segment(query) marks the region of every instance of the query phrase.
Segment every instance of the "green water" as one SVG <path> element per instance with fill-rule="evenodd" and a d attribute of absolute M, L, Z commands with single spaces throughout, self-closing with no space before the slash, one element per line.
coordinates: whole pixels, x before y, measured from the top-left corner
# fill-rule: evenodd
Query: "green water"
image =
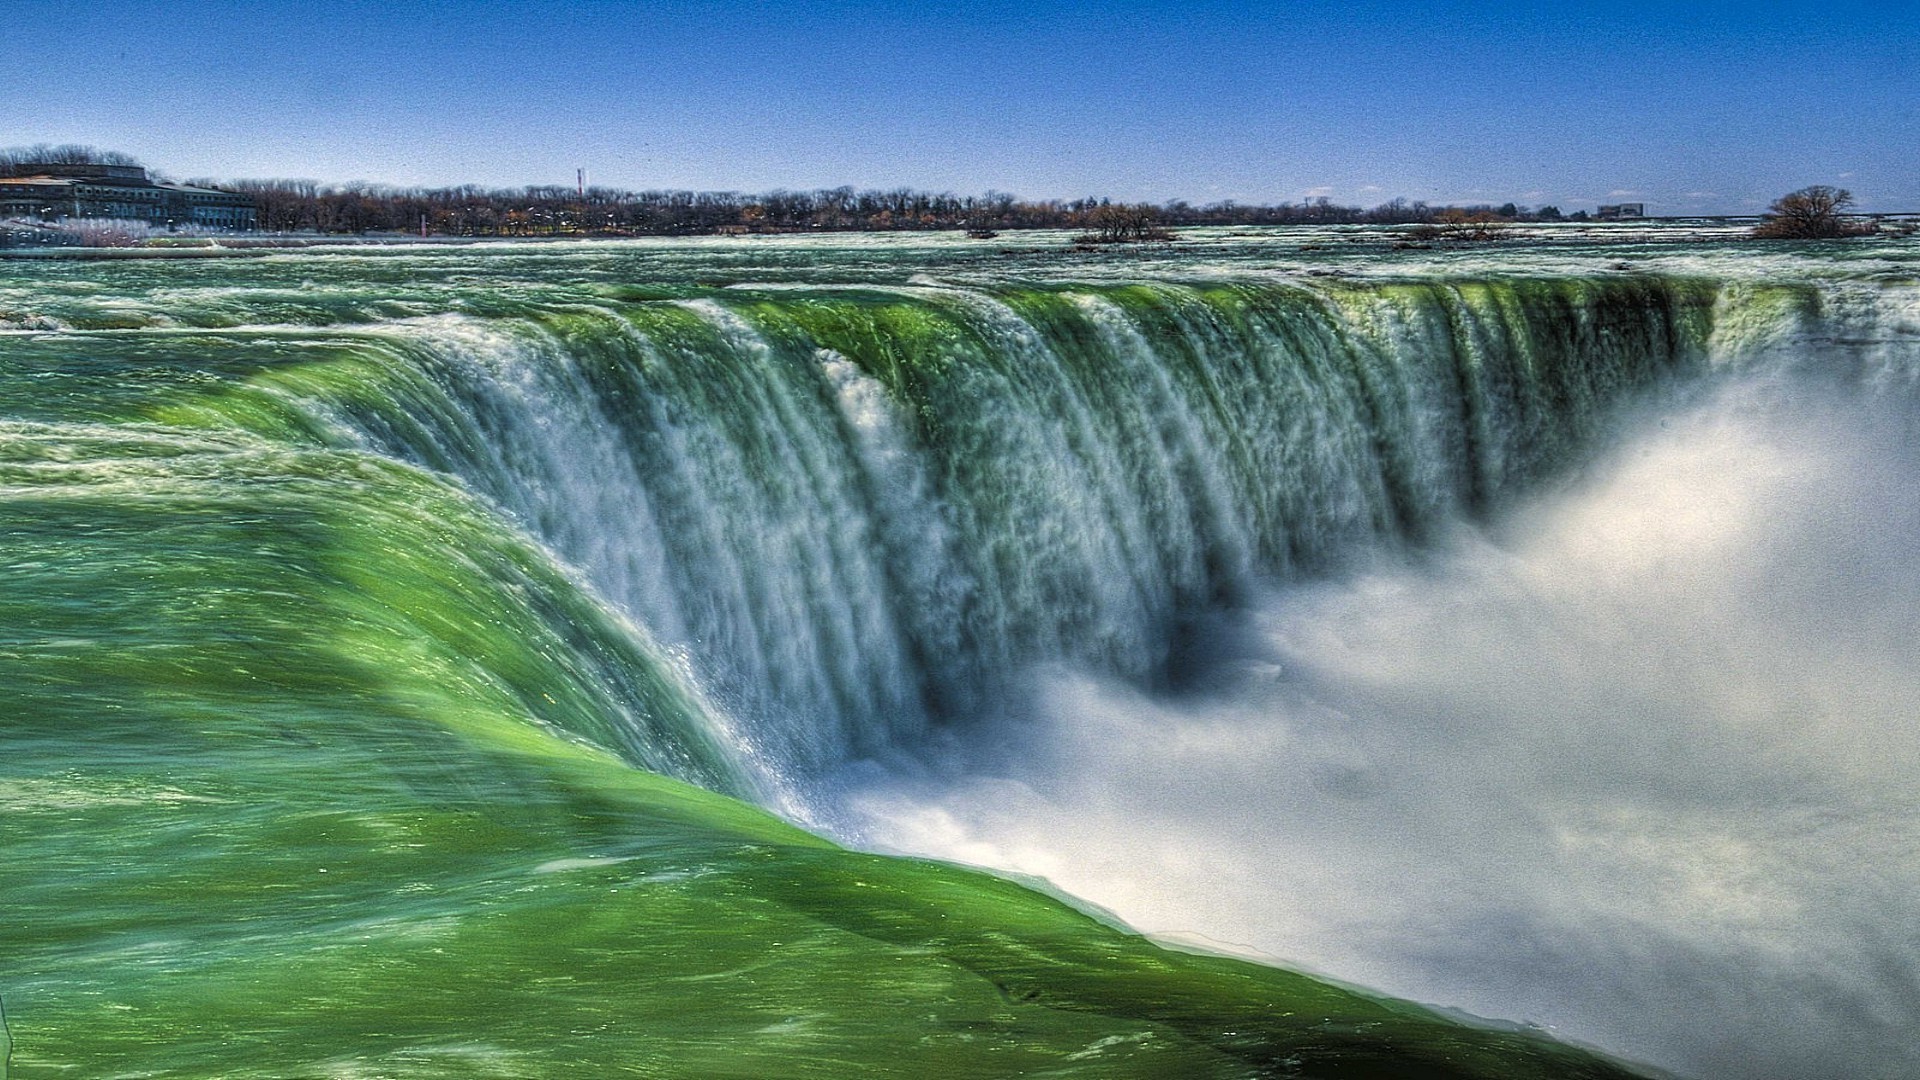
<path fill-rule="evenodd" d="M 0 263 L 0 463 L 0 986 L 13 1041 L 6 1077 L 1119 1076 L 1609 1076 L 1616 1067 L 1531 1034 L 1472 1026 L 1271 967 L 1168 950 L 1034 890 L 968 869 L 844 850 L 761 809 L 804 815 L 810 778 L 847 754 L 904 746 L 989 705 L 1020 665 L 1068 660 L 1150 682 L 1166 675 L 1177 621 L 1267 576 L 1314 573 L 1357 544 L 1415 542 L 1453 515 L 1480 513 L 1573 460 L 1610 404 L 1701 368 L 1727 289 L 1701 273 L 1489 276 L 1477 265 L 1332 282 L 1287 278 L 1289 252 L 1222 242 L 1178 266 L 878 247 L 678 245 L 286 255 L 240 260 Z"/>
<path fill-rule="evenodd" d="M 1162 951 L 1016 886 L 949 867 L 846 853 L 741 804 L 644 770 L 631 733 L 608 723 L 645 702 L 651 722 L 671 725 L 687 707 L 604 625 L 607 619 L 525 546 L 501 542 L 468 501 L 420 474 L 368 459 L 144 430 L 15 425 L 5 432 L 5 758 L 0 760 L 0 842 L 10 857 L 0 944 L 16 1046 L 11 1076 L 1056 1075 L 1247 1075 L 1293 1059 L 1352 1076 L 1408 1060 L 1458 1061 L 1462 1074 L 1531 1075 L 1568 1057 L 1511 1037 L 1479 1036 L 1281 972 Z M 724 752 L 674 763 L 727 786 Z"/>

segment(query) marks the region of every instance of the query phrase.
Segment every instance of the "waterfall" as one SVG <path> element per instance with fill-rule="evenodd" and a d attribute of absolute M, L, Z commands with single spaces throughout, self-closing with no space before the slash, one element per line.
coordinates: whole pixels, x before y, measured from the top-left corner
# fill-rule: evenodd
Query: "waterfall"
<path fill-rule="evenodd" d="M 1631 252 L 1521 244 L 1402 257 L 1355 244 L 1348 275 L 1303 273 L 1294 242 L 1186 241 L 1165 253 L 1020 252 L 808 237 L 785 244 L 617 244 L 0 265 L 0 627 L 0 830 L 15 861 L 0 932 L 18 1069 L 321 1075 L 625 1068 L 899 1073 L 1617 1075 L 1612 1066 L 1523 1030 L 1457 1024 L 1286 971 L 1323 969 L 1401 997 L 1517 1019 L 1691 1076 L 1915 1075 L 1912 792 L 1920 299 L 1902 241 L 1805 252 L 1696 243 Z M 1229 941 L 1278 967 L 1204 955 Z M 1125 927 L 1202 945 L 1165 951 Z"/>
<path fill-rule="evenodd" d="M 1246 593 L 1253 583 L 1320 573 L 1369 545 L 1416 541 L 1459 514 L 1485 514 L 1572 461 L 1622 399 L 1705 366 L 1715 290 L 1687 278 L 1366 284 L 1151 283 L 986 289 L 937 286 L 739 290 L 647 302 L 531 305 L 492 315 L 436 314 L 341 331 L 327 363 L 277 369 L 227 406 L 238 417 L 275 411 L 325 439 L 448 473 L 513 516 L 677 657 L 780 774 L 807 775 L 854 757 L 893 753 L 933 730 L 977 718 L 1005 701 L 1009 681 L 1037 663 L 1068 662 L 1151 685 L 1173 677 L 1182 622 Z"/>

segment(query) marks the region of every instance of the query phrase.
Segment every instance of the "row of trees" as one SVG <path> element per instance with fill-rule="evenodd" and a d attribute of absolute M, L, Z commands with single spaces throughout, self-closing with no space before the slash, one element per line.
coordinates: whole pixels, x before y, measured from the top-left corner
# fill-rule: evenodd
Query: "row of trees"
<path fill-rule="evenodd" d="M 998 191 L 970 197 L 908 189 L 858 190 L 851 187 L 758 194 L 549 186 L 487 189 L 472 185 L 440 188 L 402 188 L 358 183 L 326 185 L 312 180 L 246 180 L 229 183 L 202 179 L 190 183 L 253 195 L 259 228 L 267 231 L 332 233 L 409 232 L 469 236 L 692 234 L 721 231 L 896 230 L 965 229 L 982 236 L 1004 229 L 1080 228 L 1088 241 L 1115 242 L 1166 238 L 1168 226 L 1323 224 L 1402 224 L 1423 226 L 1422 238 L 1492 240 L 1504 224 L 1517 221 L 1586 220 L 1585 211 L 1563 216 L 1557 207 L 1526 208 L 1513 204 L 1452 207 L 1398 199 L 1370 208 L 1333 204 L 1327 197 L 1262 206 L 1223 201 L 1196 207 L 1181 199 L 1158 205 L 1094 199 L 1029 201 Z M 1754 235 L 1769 238 L 1824 238 L 1873 231 L 1849 218 L 1854 199 L 1847 190 L 1816 185 L 1777 199 Z M 75 145 L 0 150 L 0 177 L 43 163 L 138 166 L 139 162 L 126 154 Z"/>
<path fill-rule="evenodd" d="M 775 232 L 809 230 L 988 228 L 1020 228 L 1063 224 L 1080 204 L 1029 203 L 999 192 L 969 197 L 909 190 L 857 191 L 850 187 L 807 192 L 777 191 L 761 195 L 677 190 L 630 191 L 601 187 L 579 189 L 553 186 L 495 189 L 470 186 L 430 189 L 353 184 L 324 186 L 311 181 L 239 181 L 226 187 L 254 195 L 260 228 L 275 231 L 361 232 L 426 230 L 438 234 L 479 236 L 681 234 L 727 230 Z"/>
<path fill-rule="evenodd" d="M 0 150 L 0 176 L 11 176 L 18 167 L 28 164 L 69 164 L 74 165 L 91 164 L 138 167 L 141 163 L 131 156 L 117 151 L 102 150 L 88 146 L 72 144 L 54 146 L 40 144 L 35 146 Z"/>
<path fill-rule="evenodd" d="M 1038 228 L 1080 228 L 1101 239 L 1147 239 L 1169 226 L 1382 223 L 1442 223 L 1465 214 L 1506 221 L 1563 219 L 1555 207 L 1531 210 L 1513 205 L 1459 208 L 1396 200 L 1370 209 L 1335 204 L 1324 198 L 1255 206 L 1228 201 L 1199 206 L 1178 200 L 1158 205 L 1095 199 L 1033 201 L 997 191 L 975 196 L 901 189 L 860 191 L 850 187 L 804 191 L 777 190 L 763 194 L 545 186 L 503 189 L 477 187 L 401 188 L 361 184 L 326 185 L 304 180 L 254 180 L 223 184 L 197 179 L 196 183 L 250 193 L 256 201 L 260 229 L 344 233 L 395 231 L 471 236 L 686 234 L 721 231 L 900 230 L 966 229 L 977 232 Z"/>
<path fill-rule="evenodd" d="M 900 230 L 966 229 L 980 236 L 1006 229 L 1079 228 L 1092 241 L 1131 241 L 1164 238 L 1167 226 L 1371 223 L 1451 223 L 1468 214 L 1479 220 L 1559 220 L 1560 212 L 1551 206 L 1532 212 L 1518 206 L 1451 208 L 1398 199 L 1370 209 L 1333 204 L 1327 197 L 1265 206 L 1225 201 L 1197 207 L 1180 199 L 1160 205 L 1093 199 L 1032 201 L 994 190 L 975 197 L 908 189 L 858 190 L 852 187 L 757 194 L 551 186 L 407 188 L 358 183 L 326 184 L 310 180 L 245 180 L 233 182 L 196 178 L 191 184 L 250 194 L 255 202 L 258 227 L 266 231 L 335 233 L 422 232 L 438 235 L 493 236 L 685 234 L 721 231 Z M 43 163 L 138 165 L 129 155 L 82 146 L 41 146 L 0 152 L 0 176 Z"/>

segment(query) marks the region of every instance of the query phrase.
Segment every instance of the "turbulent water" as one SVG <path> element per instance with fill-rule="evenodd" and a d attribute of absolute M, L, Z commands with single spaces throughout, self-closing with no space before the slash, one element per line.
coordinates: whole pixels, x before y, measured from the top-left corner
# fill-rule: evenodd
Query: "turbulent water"
<path fill-rule="evenodd" d="M 304 252 L 251 258 L 0 262 L 1 836 L 19 876 L 0 935 L 16 1074 L 511 1076 L 598 1072 L 976 1075 L 1602 1075 L 1611 1067 L 1508 1028 L 1470 1026 L 1258 965 L 1157 947 L 1034 892 L 940 864 L 843 852 L 750 807 L 850 844 L 1030 874 L 1141 929 L 1548 1031 L 1687 1075 L 1920 1075 L 1916 805 L 1920 520 L 1920 249 L 1902 241 L 1766 249 L 1652 232 L 1441 253 L 1395 251 L 1366 229 L 1274 236 L 1214 234 L 1137 252 L 834 238 Z"/>

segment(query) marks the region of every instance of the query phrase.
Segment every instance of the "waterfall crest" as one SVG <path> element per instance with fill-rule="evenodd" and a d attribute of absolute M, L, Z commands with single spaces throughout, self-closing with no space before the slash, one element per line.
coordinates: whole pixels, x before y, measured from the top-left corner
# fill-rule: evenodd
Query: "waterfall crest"
<path fill-rule="evenodd" d="M 1169 678 L 1182 620 L 1244 595 L 1254 582 L 1316 573 L 1370 544 L 1418 541 L 1455 516 L 1486 514 L 1577 456 L 1619 402 L 1661 380 L 1705 369 L 1717 292 L 1682 277 L 1395 283 L 1145 283 L 988 289 L 927 286 L 715 291 L 701 296 L 630 303 L 527 305 L 508 314 L 422 316 L 342 332 L 325 362 L 279 368 L 234 395 L 229 411 L 256 425 L 264 414 L 320 438 L 448 473 L 508 512 L 679 658 L 778 771 L 805 775 L 855 756 L 884 754 L 938 727 L 991 710 L 1014 675 L 1033 664 L 1060 661 L 1151 684 Z"/>

